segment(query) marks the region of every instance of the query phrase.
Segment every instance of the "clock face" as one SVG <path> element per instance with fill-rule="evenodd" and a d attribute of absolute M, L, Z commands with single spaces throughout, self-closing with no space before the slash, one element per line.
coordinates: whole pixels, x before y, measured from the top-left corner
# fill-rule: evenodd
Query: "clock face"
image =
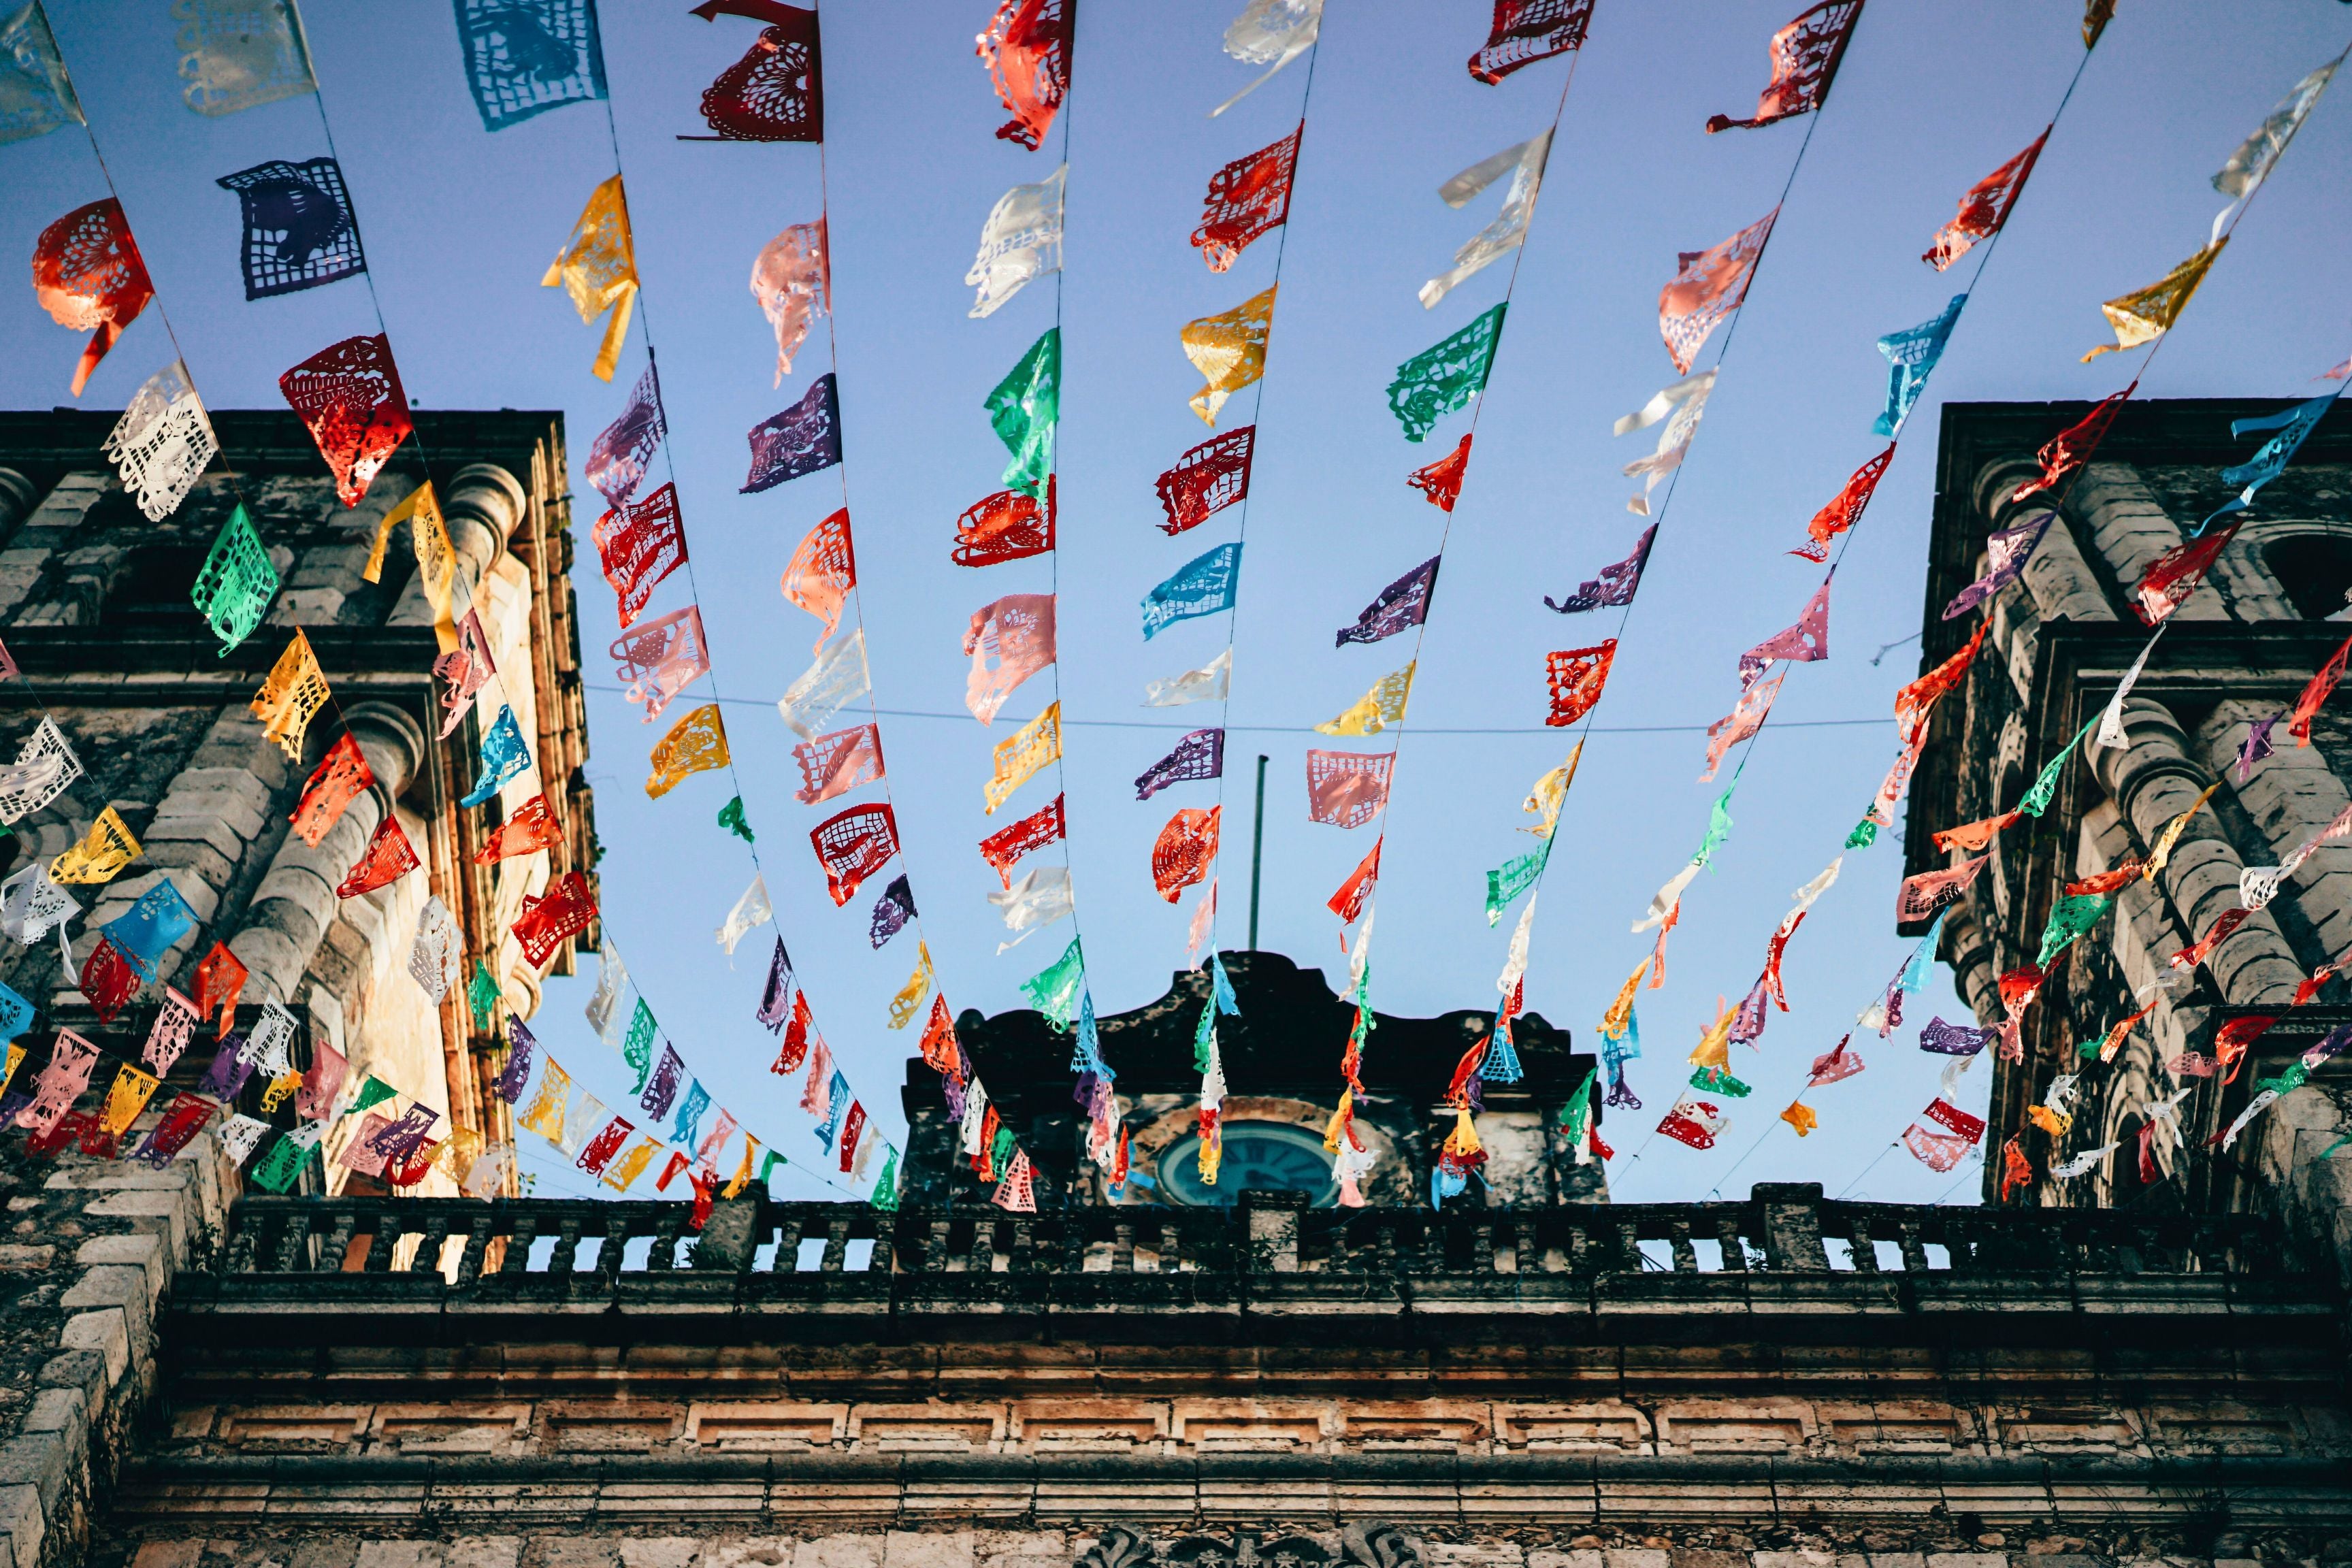
<path fill-rule="evenodd" d="M 1331 1206 L 1338 1200 L 1331 1157 L 1313 1131 L 1280 1123 L 1244 1121 L 1223 1126 L 1218 1182 L 1213 1186 L 1201 1181 L 1198 1166 L 1200 1142 L 1197 1132 L 1180 1137 L 1161 1154 L 1157 1164 L 1160 1189 L 1169 1203 L 1188 1206 L 1231 1206 L 1246 1189 L 1293 1191 L 1307 1194 L 1313 1207 Z"/>

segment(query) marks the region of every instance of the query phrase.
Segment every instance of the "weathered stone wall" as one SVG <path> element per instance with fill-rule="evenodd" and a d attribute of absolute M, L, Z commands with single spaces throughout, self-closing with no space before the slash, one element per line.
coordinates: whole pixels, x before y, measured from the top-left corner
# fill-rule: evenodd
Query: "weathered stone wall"
<path fill-rule="evenodd" d="M 1420 1560 L 1430 1568 L 2273 1568 L 2352 1562 L 2352 1538 L 2313 1530 L 2108 1525 L 2085 1534 L 2021 1528 L 1968 1531 L 1984 1521 L 1928 1517 L 1916 1530 L 1836 1531 L 1763 1519 L 1645 1533 L 1526 1524 L 1453 1531 L 1416 1525 Z M 692 1534 L 651 1533 L 615 1520 L 588 1532 L 534 1531 L 495 1521 L 453 1521 L 436 1534 L 395 1533 L 357 1523 L 318 1531 L 232 1531 L 175 1538 L 110 1537 L 91 1557 L 92 1568 L 1071 1568 L 1095 1542 L 1089 1531 L 940 1528 L 878 1532 L 759 1533 L 721 1526 Z M 1308 1531 L 1306 1537 L 1328 1549 L 1337 1532 Z"/>
<path fill-rule="evenodd" d="M 2125 888 L 2102 922 L 2055 963 L 2024 1023 L 2025 1060 L 1997 1065 L 1990 1141 L 2016 1135 L 2037 1173 L 2026 1202 L 2269 1211 L 2295 1215 L 2309 1245 L 2352 1266 L 2352 1229 L 2337 1218 L 2352 1195 L 2352 1163 L 2314 1160 L 2346 1123 L 2332 1089 L 2340 1068 L 2268 1113 L 2228 1155 L 2204 1149 L 2267 1077 L 2342 1016 L 2344 983 L 2261 1045 L 2231 1083 L 2176 1074 L 2166 1065 L 2188 1052 L 2209 1056 L 2220 1024 L 2254 1008 L 2283 1012 L 2305 974 L 2352 945 L 2352 842 L 2326 845 L 2192 974 L 2168 963 L 2241 903 L 2241 872 L 2274 865 L 2352 802 L 2352 717 L 2324 710 L 2311 746 L 2298 746 L 2282 716 L 2352 626 L 2341 591 L 2352 582 L 2352 440 L 2331 422 L 2263 496 L 2204 583 L 2172 617 L 2124 710 L 2125 746 L 2100 750 L 2086 736 L 2044 817 L 2017 822 L 1993 841 L 1987 872 L 1948 920 L 1942 952 L 1980 1025 L 2003 1021 L 1998 977 L 2034 964 L 2042 931 L 2066 882 L 2147 857 L 2168 825 L 2215 791 L 2181 833 L 2160 875 Z M 2072 488 L 2021 580 L 1993 598 L 1986 645 L 1963 687 L 1944 701 L 1911 798 L 1910 870 L 1958 863 L 1969 852 L 1935 850 L 1928 834 L 2011 810 L 2041 771 L 2103 709 L 2149 633 L 2132 613 L 2132 592 L 2154 560 L 2179 545 L 2232 493 L 2219 470 L 2251 449 L 2227 434 L 2254 405 L 2199 402 L 2132 404 Z M 2042 515 L 2053 498 L 2011 499 L 2019 483 L 2038 474 L 2034 447 L 2074 416 L 2061 409 L 1988 404 L 1948 416 L 1929 593 L 1927 663 L 1942 659 L 1976 623 L 1940 621 L 1942 604 L 1985 567 L 1984 536 Z M 2053 1135 L 2027 1119 L 2062 1073 L 2080 1079 L 2072 1128 Z M 2274 753 L 2239 777 L 2234 762 L 2254 722 L 2278 714 Z M 2105 1063 L 2095 1059 L 2106 1031 L 2160 994 L 2164 999 Z M 2147 1183 L 2138 1155 L 2149 1105 L 2189 1089 L 2177 1121 L 2154 1119 Z M 2049 1166 L 2112 1142 L 2122 1146 L 2081 1177 L 2051 1177 Z M 2003 1162 L 1987 1160 L 1987 1194 L 1997 1194 Z"/>
<path fill-rule="evenodd" d="M 0 1235 L 0 1544 L 13 1568 L 82 1563 L 93 1515 L 110 1500 L 115 1475 L 153 1403 L 160 1382 L 157 1343 L 166 1295 L 174 1272 L 203 1258 L 221 1231 L 225 1198 L 236 1182 L 208 1131 L 165 1171 L 90 1161 L 70 1152 L 46 1163 L 26 1160 L 14 1138 L 0 1152 L 0 1191 L 7 1194 Z"/>
<path fill-rule="evenodd" d="M 287 1005 L 305 1026 L 296 1063 L 320 1040 L 455 1125 L 509 1139 L 508 1108 L 483 1088 L 503 1055 L 499 1029 L 475 1024 L 457 993 L 436 1005 L 406 971 L 425 897 L 436 893 L 471 933 L 465 967 L 480 956 L 499 982 L 505 1013 L 528 1018 L 539 1004 L 541 978 L 509 931 L 524 900 L 565 869 L 590 869 L 593 807 L 580 775 L 585 752 L 561 426 L 548 416 L 432 415 L 356 508 L 346 508 L 291 415 L 215 414 L 225 453 L 173 514 L 156 522 L 142 516 L 98 449 L 110 416 L 0 415 L 0 630 L 26 679 L 0 685 L 0 745 L 15 747 L 46 708 L 69 739 L 87 775 L 0 840 L 0 868 L 16 869 L 75 844 L 110 805 L 143 847 L 140 858 L 104 888 L 71 889 L 86 906 L 65 963 L 55 942 L 0 945 L 0 979 L 83 1034 L 118 1058 L 135 1059 L 157 1004 L 142 1000 L 109 1027 L 96 1025 L 76 983 L 97 931 L 168 874 L 201 923 L 164 957 L 159 982 L 193 996 L 195 963 L 220 940 L 249 968 L 242 1019 L 266 1000 Z M 430 474 L 457 552 L 456 614 L 478 613 L 499 670 L 476 712 L 445 738 L 433 661 L 440 648 L 406 529 L 390 541 L 379 583 L 362 577 L 382 517 Z M 189 598 L 210 542 L 242 502 L 283 583 L 262 629 L 224 658 Z M 249 700 L 297 626 L 312 639 L 334 694 L 293 758 L 266 740 Z M 376 778 L 315 848 L 289 834 L 289 818 L 324 751 L 348 731 Z M 479 811 L 455 806 L 476 773 L 478 737 L 502 701 L 516 710 L 537 763 Z M 484 834 L 543 789 L 568 834 L 559 849 L 478 868 L 471 858 Z M 397 817 L 426 872 L 348 900 L 335 889 L 388 813 Z M 207 1029 L 173 1073 L 175 1085 L 192 1085 L 212 1056 Z M 330 1191 L 350 1176 L 334 1160 L 352 1129 L 336 1127 L 323 1151 Z M 262 1085 L 252 1083 L 239 1109 L 257 1113 Z M 455 1192 L 437 1169 L 420 1190 Z M 571 943 L 553 967 L 570 973 Z"/>

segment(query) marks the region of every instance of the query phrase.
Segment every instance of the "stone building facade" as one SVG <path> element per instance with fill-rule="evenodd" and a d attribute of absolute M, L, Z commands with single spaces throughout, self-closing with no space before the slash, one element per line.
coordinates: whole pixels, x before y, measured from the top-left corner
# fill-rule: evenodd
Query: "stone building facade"
<path fill-rule="evenodd" d="M 1322 974 L 1270 951 L 1222 953 L 1241 1011 L 1217 1020 L 1218 1047 L 1228 1089 L 1222 1110 L 1223 1173 L 1213 1186 L 1199 1181 L 1197 1026 L 1212 998 L 1206 969 L 1178 973 L 1162 998 L 1098 1022 L 1102 1050 L 1118 1069 L 1115 1089 L 1135 1173 L 1118 1202 L 1126 1205 L 1230 1205 L 1246 1187 L 1290 1188 L 1324 1205 L 1337 1199 L 1323 1141 L 1343 1085 L 1339 1070 L 1356 1012 Z M 1510 1025 L 1523 1075 L 1517 1083 L 1486 1082 L 1476 1126 L 1487 1158 L 1454 1205 L 1508 1207 L 1607 1201 L 1605 1165 L 1597 1158 L 1580 1163 L 1559 1126 L 1559 1112 L 1598 1068 L 1594 1056 L 1573 1052 L 1570 1034 L 1527 1014 Z M 1456 1116 L 1445 1099 L 1457 1062 L 1488 1035 L 1494 1013 L 1464 1009 L 1423 1020 L 1376 1014 L 1360 1072 L 1367 1092 L 1355 1102 L 1356 1129 L 1378 1161 L 1361 1186 L 1368 1203 L 1406 1205 L 1428 1202 L 1433 1166 Z M 974 1009 L 957 1019 L 957 1034 L 1000 1114 L 1033 1155 L 1040 1205 L 1109 1204 L 1104 1170 L 1084 1154 L 1089 1124 L 1073 1095 L 1072 1037 L 1031 1009 L 986 1017 Z M 949 1117 L 937 1074 L 910 1058 L 903 1097 L 909 1129 L 905 1188 L 919 1202 L 985 1202 L 991 1192 L 958 1152 L 959 1123 Z M 1591 1100 L 1596 1118 L 1603 1110 L 1597 1088 Z"/>
<path fill-rule="evenodd" d="M 1262 1191 L 1226 1209 L 902 1207 L 727 1200 L 692 1238 L 685 1204 L 252 1197 L 236 1200 L 209 1138 L 170 1171 L 0 1156 L 14 1237 L 0 1253 L 0 1349 L 14 1374 L 0 1399 L 0 1542 L 31 1568 L 2236 1568 L 2352 1560 L 2352 1423 L 2341 1385 L 2343 1290 L 2330 1275 L 2295 1270 L 2264 1220 L 1825 1203 L 1818 1187 L 1761 1187 L 1739 1204 L 1331 1211 Z"/>
<path fill-rule="evenodd" d="M 2035 963 L 2044 927 L 2066 883 L 2153 855 L 2168 826 L 2212 791 L 2209 806 L 2189 818 L 2160 874 L 2126 886 L 2100 923 L 2055 962 L 2022 1023 L 2022 1060 L 1996 1062 L 1988 1148 L 2016 1135 L 2035 1173 L 2018 1203 L 2282 1216 L 2308 1256 L 2333 1268 L 2352 1258 L 2352 1158 L 2322 1159 L 2347 1126 L 2341 1061 L 2266 1111 L 2228 1152 L 2210 1146 L 2268 1079 L 2351 1014 L 2344 980 L 2331 980 L 2306 1007 L 2289 1008 L 2300 981 L 2352 944 L 2352 840 L 2326 844 L 2194 970 L 2170 963 L 2241 903 L 2241 873 L 2275 865 L 2352 803 L 2352 693 L 2321 710 L 2306 746 L 2289 735 L 2284 714 L 2352 630 L 2352 420 L 2327 418 L 2261 498 L 2203 584 L 2170 619 L 2124 706 L 2122 748 L 2083 747 L 2065 767 L 2048 811 L 1995 837 L 1988 868 L 1948 918 L 1940 951 L 1982 1026 L 2003 1020 L 2000 976 Z M 2021 574 L 1990 605 L 1990 635 L 1963 687 L 1940 704 L 1911 791 L 1906 847 L 1910 874 L 1958 863 L 1968 852 L 1937 850 L 1933 833 L 2012 809 L 2048 762 L 2106 707 L 2150 634 L 2129 607 L 2146 569 L 2235 493 L 2220 471 L 2248 458 L 2261 438 L 2232 439 L 2231 421 L 2275 414 L 2276 402 L 2158 400 L 2127 402 Z M 2011 499 L 2038 470 L 2036 448 L 2088 412 L 2088 405 L 1953 405 L 1946 406 L 1927 583 L 1924 666 L 1955 653 L 1976 622 L 1939 618 L 1953 595 L 1985 571 L 1987 533 L 2035 517 L 2050 498 Z M 2184 1054 L 2210 1058 L 2227 1020 L 2275 1016 L 2231 1079 L 2171 1069 Z M 2081 1080 L 2071 1127 L 2055 1135 L 2028 1115 L 2069 1072 Z M 2105 1064 L 2096 1056 L 2110 1030 L 2153 999 L 2155 1009 Z M 2276 715 L 2273 754 L 2237 768 L 2252 729 Z M 2051 1165 L 2112 1143 L 2120 1146 L 2082 1176 L 2053 1176 Z M 2003 1161 L 1988 1159 L 1986 1197 L 1999 1198 Z M 2147 1110 L 2187 1091 L 2174 1121 Z"/>
<path fill-rule="evenodd" d="M 425 899 L 439 896 L 467 931 L 466 973 L 487 961 L 507 1013 L 527 1018 L 537 1005 L 541 978 L 507 931 L 523 899 L 568 869 L 593 872 L 593 803 L 581 773 L 587 744 L 572 591 L 566 470 L 561 418 L 548 414 L 426 414 L 357 508 L 344 508 L 309 435 L 291 413 L 215 413 L 222 452 L 178 510 L 159 521 L 145 518 L 100 449 L 115 415 L 0 413 L 0 639 L 23 674 L 0 684 L 9 759 L 47 712 L 73 746 L 85 775 L 0 842 L 9 871 L 56 856 L 111 805 L 142 847 L 142 856 L 102 888 L 73 889 L 89 908 L 70 930 L 77 965 L 96 942 L 95 930 L 168 875 L 202 923 L 166 955 L 158 981 L 194 997 L 195 964 L 220 940 L 248 967 L 239 1026 L 276 1001 L 302 1022 L 293 1058 L 304 1066 L 311 1038 L 331 1042 L 353 1065 L 491 1142 L 509 1139 L 507 1105 L 488 1089 L 503 1056 L 500 1036 L 468 1015 L 462 984 L 437 1006 L 407 969 Z M 457 600 L 478 612 L 499 669 L 478 710 L 445 740 L 432 664 L 440 650 L 404 527 L 376 584 L 362 579 L 380 518 L 429 476 L 436 487 L 457 556 Z M 283 584 L 261 627 L 226 656 L 190 600 L 206 551 L 241 499 Z M 135 1061 L 161 992 L 100 1026 L 52 942 L 0 944 L 0 979 L 114 1056 Z M 297 626 L 305 632 L 325 672 L 332 700 L 310 722 L 299 760 L 267 741 L 249 703 Z M 306 777 L 347 729 L 376 779 L 314 849 L 289 830 Z M 534 766 L 483 810 L 457 808 L 476 774 L 478 736 L 503 700 L 530 738 Z M 543 787 L 565 830 L 557 848 L 484 868 L 471 862 L 485 833 Z M 344 900 L 334 891 L 387 812 L 394 813 L 425 867 L 386 889 Z M 171 1076 L 192 1085 L 210 1058 L 208 1028 Z M 346 1178 L 331 1134 L 315 1181 L 339 1191 Z M 239 1109 L 259 1113 L 259 1082 L 248 1083 Z M 454 1190 L 437 1171 L 425 1190 Z"/>

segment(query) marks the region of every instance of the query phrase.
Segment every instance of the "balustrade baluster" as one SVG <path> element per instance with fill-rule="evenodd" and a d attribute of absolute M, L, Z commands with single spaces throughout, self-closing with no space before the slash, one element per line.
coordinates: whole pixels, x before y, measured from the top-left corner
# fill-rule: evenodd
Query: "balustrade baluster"
<path fill-rule="evenodd" d="M 457 1284 L 469 1285 L 478 1279 L 485 1262 L 492 1228 L 492 1216 L 484 1212 L 472 1217 L 467 1243 L 459 1261 Z"/>
<path fill-rule="evenodd" d="M 1849 1227 L 1849 1240 L 1853 1269 L 1859 1273 L 1875 1273 L 1880 1271 L 1867 1219 L 1857 1213 L 1852 1217 Z"/>
<path fill-rule="evenodd" d="M 312 1213 L 307 1209 L 296 1209 L 285 1215 L 273 1255 L 272 1269 L 276 1272 L 292 1272 L 307 1269 L 307 1260 L 302 1257 L 311 1234 Z"/>
<path fill-rule="evenodd" d="M 451 1229 L 451 1218 L 447 1211 L 436 1206 L 426 1211 L 423 1223 L 420 1244 L 410 1264 L 410 1272 L 439 1274 L 440 1258 Z"/>
<path fill-rule="evenodd" d="M 349 1248 L 356 1217 L 355 1207 L 341 1204 L 331 1212 L 331 1224 L 312 1266 L 313 1272 L 341 1272 Z"/>
<path fill-rule="evenodd" d="M 779 1216 L 778 1241 L 774 1262 L 774 1271 L 780 1273 L 795 1273 L 799 1268 L 799 1254 L 806 1226 L 806 1216 L 798 1211 L 787 1211 Z"/>
<path fill-rule="evenodd" d="M 507 1244 L 499 1272 L 503 1274 L 521 1275 L 529 1271 L 530 1251 L 537 1237 L 538 1216 L 530 1211 L 524 1209 L 513 1213 L 509 1225 Z"/>
<path fill-rule="evenodd" d="M 825 1243 L 819 1265 L 821 1273 L 840 1274 L 844 1269 L 851 1220 L 847 1215 L 837 1215 L 828 1219 Z"/>
<path fill-rule="evenodd" d="M 1906 1272 L 1924 1273 L 1930 1270 L 1921 1235 L 1920 1222 L 1915 1217 L 1906 1215 L 1898 1221 L 1898 1247 Z"/>

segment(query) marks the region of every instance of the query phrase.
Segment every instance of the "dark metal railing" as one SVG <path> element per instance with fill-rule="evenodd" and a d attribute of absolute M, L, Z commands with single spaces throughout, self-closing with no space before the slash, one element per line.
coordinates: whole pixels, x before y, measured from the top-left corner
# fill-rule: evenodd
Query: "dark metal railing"
<path fill-rule="evenodd" d="M 2285 1275 L 2291 1271 L 2281 1239 L 2259 1219 L 2143 1216 L 2112 1211 L 1950 1207 L 1822 1201 L 1816 1188 L 1760 1186 L 1747 1203 L 1583 1205 L 1544 1209 L 1305 1210 L 1289 1195 L 1250 1194 L 1233 1210 L 1112 1207 L 1016 1216 L 993 1208 L 905 1208 L 892 1215 L 856 1205 L 746 1199 L 721 1204 L 698 1236 L 686 1204 L 590 1201 L 244 1197 L 206 1272 L 223 1276 L 369 1273 L 442 1277 L 457 1284 L 529 1275 L 603 1278 L 667 1272 L 891 1277 L 985 1273 L 1022 1276 L 1278 1275 L 1503 1281 L 1618 1274 L 2004 1273 Z"/>

